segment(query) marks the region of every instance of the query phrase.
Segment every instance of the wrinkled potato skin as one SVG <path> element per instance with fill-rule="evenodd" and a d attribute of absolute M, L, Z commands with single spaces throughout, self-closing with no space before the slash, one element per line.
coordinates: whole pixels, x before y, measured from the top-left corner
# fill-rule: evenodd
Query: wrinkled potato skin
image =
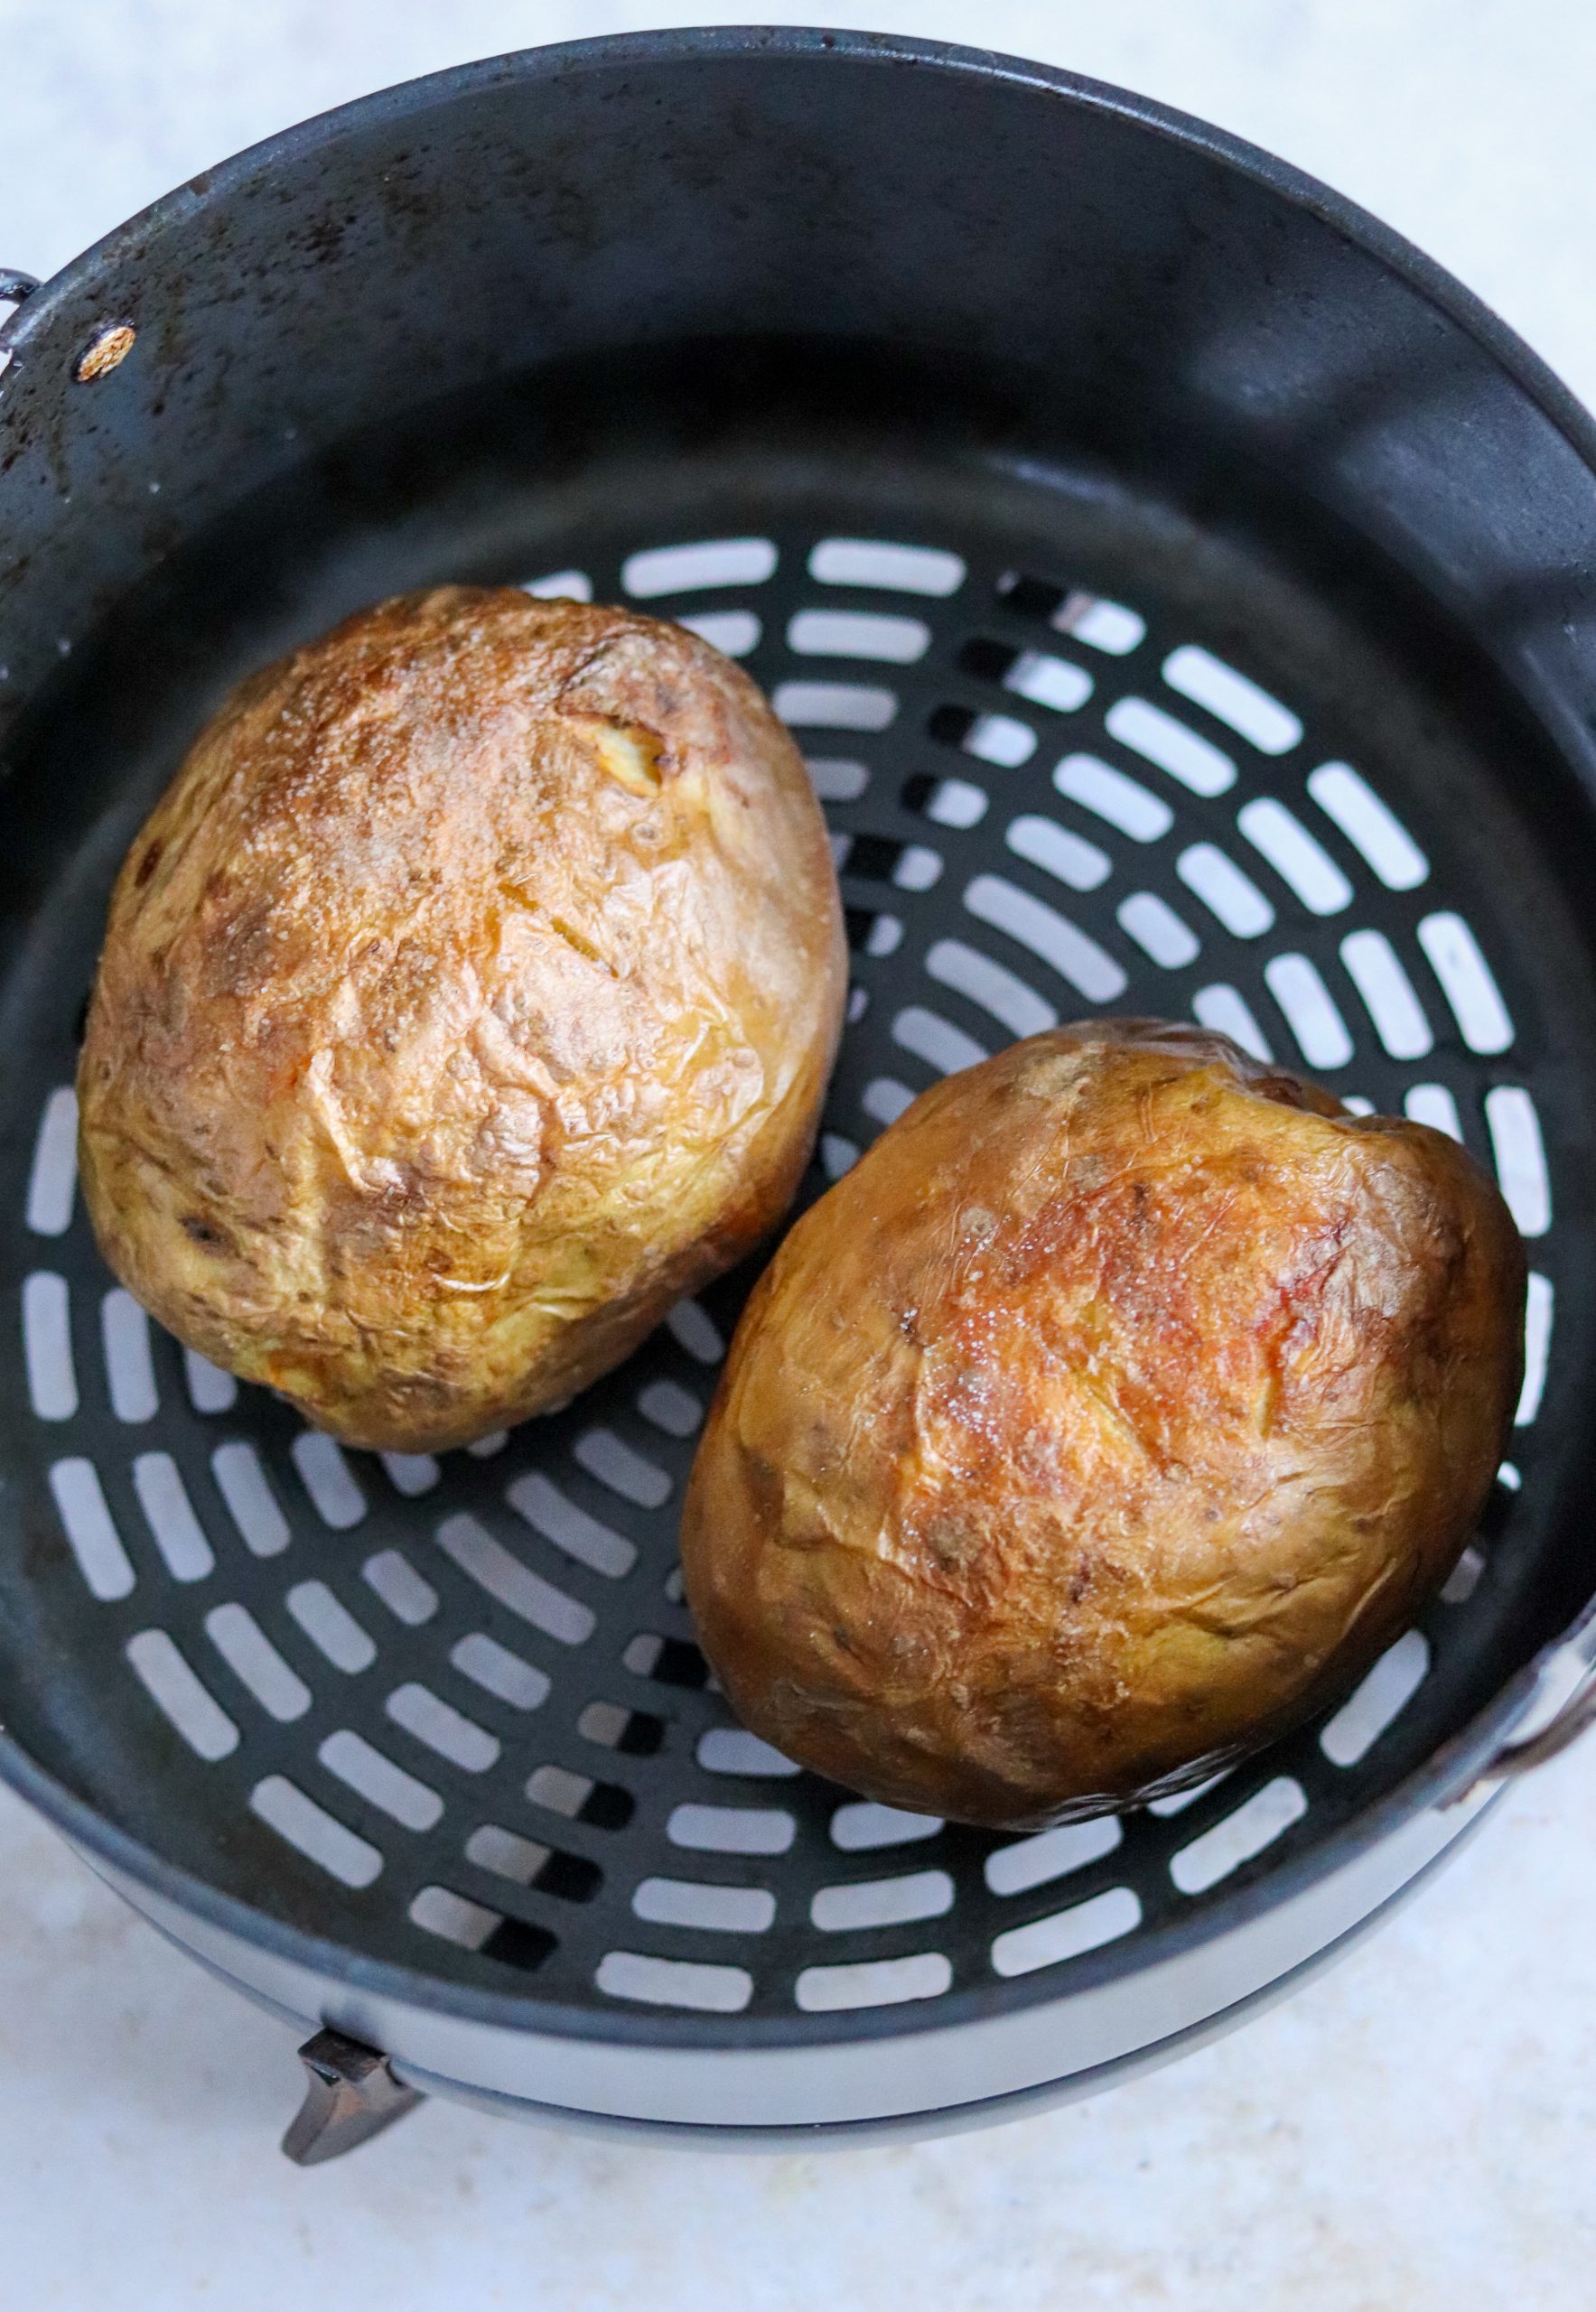
<path fill-rule="evenodd" d="M 927 1091 L 789 1233 L 746 1309 L 695 1465 L 684 1524 L 685 1575 L 705 1651 L 746 1725 L 795 1759 L 881 1802 L 985 1825 L 1028 1829 L 1089 1813 L 1197 1780 L 1324 1704 L 1376 1658 L 1452 1566 L 1489 1487 L 1519 1391 L 1525 1269 L 1517 1232 L 1494 1187 L 1451 1140 L 1414 1123 L 1350 1116 L 1323 1092 L 1255 1065 L 1220 1037 L 1148 1022 L 1098 1021 L 1038 1035 Z"/>
<path fill-rule="evenodd" d="M 313 1422 L 353 1445 L 415 1451 L 456 1446 L 564 1400 L 622 1358 L 677 1300 L 744 1253 L 785 1210 L 807 1158 L 837 1034 L 846 972 L 838 901 L 822 819 L 798 750 L 750 679 L 693 634 L 625 611 L 457 586 L 379 604 L 242 685 L 201 737 L 133 846 L 116 887 L 79 1073 L 81 1178 L 102 1250 L 121 1281 L 173 1334 L 219 1365 L 283 1393 Z"/>

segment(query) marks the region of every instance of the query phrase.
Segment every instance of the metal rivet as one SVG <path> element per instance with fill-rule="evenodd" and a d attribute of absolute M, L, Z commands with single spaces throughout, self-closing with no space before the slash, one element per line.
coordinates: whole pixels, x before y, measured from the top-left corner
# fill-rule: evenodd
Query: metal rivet
<path fill-rule="evenodd" d="M 78 382 L 93 382 L 117 368 L 131 351 L 137 333 L 130 322 L 121 322 L 108 325 L 98 332 L 78 359 L 73 375 Z"/>

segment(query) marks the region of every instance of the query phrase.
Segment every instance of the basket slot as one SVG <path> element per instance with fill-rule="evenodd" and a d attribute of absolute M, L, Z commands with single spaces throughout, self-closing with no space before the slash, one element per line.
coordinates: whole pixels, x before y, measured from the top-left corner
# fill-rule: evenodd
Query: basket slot
<path fill-rule="evenodd" d="M 148 1694 L 182 1739 L 200 1757 L 213 1763 L 231 1754 L 238 1746 L 240 1737 L 235 1722 L 210 1694 L 168 1632 L 148 1628 L 129 1638 L 126 1649 L 126 1657 Z"/>
<path fill-rule="evenodd" d="M 1077 753 L 1063 757 L 1052 773 L 1052 786 L 1060 796 L 1106 821 L 1136 842 L 1150 843 L 1162 839 L 1174 824 L 1174 814 L 1166 802 L 1133 777 L 1089 754 Z"/>
<path fill-rule="evenodd" d="M 606 1953 L 594 1975 L 598 1987 L 609 1996 L 650 2004 L 718 2013 L 737 2013 L 747 2006 L 753 1991 L 752 1977 L 742 1968 L 671 1960 L 622 1951 Z"/>
<path fill-rule="evenodd" d="M 1466 1043 L 1472 1051 L 1491 1056 L 1507 1050 L 1514 1039 L 1514 1025 L 1496 982 L 1469 924 L 1458 914 L 1443 911 L 1425 917 L 1418 926 L 1417 938 L 1445 994 Z"/>
<path fill-rule="evenodd" d="M 1420 1630 L 1408 1631 L 1381 1655 L 1349 1698 L 1321 1729 L 1319 1746 L 1335 1765 L 1349 1768 L 1362 1759 L 1376 1740 L 1393 1724 L 1427 1676 L 1431 1657 L 1430 1644 Z"/>
<path fill-rule="evenodd" d="M 895 952 L 903 939 L 902 920 L 892 913 L 846 906 L 844 911 L 845 926 L 850 946 L 854 953 L 862 953 L 873 959 L 883 959 Z"/>
<path fill-rule="evenodd" d="M 467 1512 L 446 1518 L 437 1529 L 437 1544 L 458 1568 L 508 1610 L 563 1645 L 574 1646 L 586 1643 L 597 1623 L 593 1609 L 555 1587 L 525 1565 Z"/>
<path fill-rule="evenodd" d="M 766 1889 L 654 1877 L 640 1881 L 632 1897 L 633 1914 L 646 1922 L 718 1933 L 759 1934 L 768 1931 L 776 1917 L 776 1897 Z"/>
<path fill-rule="evenodd" d="M 573 1448 L 574 1457 L 587 1473 L 613 1493 L 642 1508 L 658 1508 L 668 1498 L 672 1488 L 669 1475 L 634 1449 L 609 1427 L 597 1427 L 582 1431 Z"/>
<path fill-rule="evenodd" d="M 785 1853 L 792 1844 L 797 1830 L 794 1817 L 787 1810 L 770 1807 L 733 1807 L 687 1803 L 674 1808 L 667 1822 L 667 1834 L 674 1845 L 715 1853 L 771 1855 Z"/>
<path fill-rule="evenodd" d="M 929 735 L 935 740 L 999 769 L 1016 769 L 1023 767 L 1035 752 L 1039 742 L 1035 730 L 1018 718 L 1000 713 L 980 713 L 953 704 L 938 708 L 929 722 Z"/>
<path fill-rule="evenodd" d="M 136 1586 L 135 1570 L 114 1522 L 94 1463 L 79 1456 L 54 1462 L 50 1468 L 50 1485 L 65 1534 L 85 1582 L 95 1599 L 107 1603 L 129 1595 Z"/>
<path fill-rule="evenodd" d="M 839 1806 L 831 1816 L 830 1835 L 834 1845 L 845 1851 L 864 1851 L 922 1841 L 938 1835 L 944 1828 L 943 1820 L 862 1800 Z"/>
<path fill-rule="evenodd" d="M 288 1593 L 285 1602 L 293 1617 L 323 1657 L 346 1674 L 359 1674 L 377 1659 L 377 1648 L 366 1631 L 325 1583 L 313 1579 L 295 1585 Z"/>
<path fill-rule="evenodd" d="M 1466 1546 L 1439 1595 L 1442 1604 L 1451 1606 L 1463 1604 L 1471 1597 L 1485 1570 L 1487 1561 L 1483 1552 L 1477 1544 L 1471 1543 Z"/>
<path fill-rule="evenodd" d="M 1141 697 L 1128 696 L 1116 701 L 1105 716 L 1105 726 L 1110 736 L 1160 768 L 1194 794 L 1209 799 L 1226 792 L 1237 782 L 1237 768 L 1230 757 L 1165 710 Z"/>
<path fill-rule="evenodd" d="M 813 1925 L 822 1932 L 851 1932 L 906 1924 L 945 1915 L 954 1906 L 955 1883 L 947 1870 L 934 1869 L 870 1881 L 856 1881 L 819 1888 L 811 1901 L 810 1915 Z"/>
<path fill-rule="evenodd" d="M 238 1398 L 238 1386 L 235 1377 L 191 1349 L 184 1349 L 183 1356 L 185 1378 L 190 1398 L 195 1411 L 204 1416 L 230 1411 Z"/>
<path fill-rule="evenodd" d="M 593 593 L 593 581 L 587 573 L 579 569 L 569 568 L 549 573 L 537 579 L 519 582 L 521 590 L 537 598 L 548 599 L 569 599 L 591 602 Z"/>
<path fill-rule="evenodd" d="M 652 1632 L 638 1632 L 627 1644 L 622 1657 L 624 1666 L 635 1675 L 652 1679 L 665 1684 L 691 1690 L 704 1687 L 709 1683 L 709 1668 L 700 1649 L 689 1640 L 662 1636 Z"/>
<path fill-rule="evenodd" d="M 305 1430 L 294 1440 L 291 1456 L 313 1504 L 323 1522 L 335 1531 L 347 1531 L 364 1519 L 368 1506 L 365 1496 L 354 1477 L 343 1451 L 331 1438 L 319 1431 Z"/>
<path fill-rule="evenodd" d="M 1154 893 L 1143 890 L 1130 895 L 1116 909 L 1116 919 L 1122 929 L 1162 969 L 1181 969 L 1194 961 L 1201 950 L 1199 939 L 1174 909 Z"/>
<path fill-rule="evenodd" d="M 1206 842 L 1189 846 L 1178 856 L 1176 872 L 1182 883 L 1197 896 L 1229 933 L 1241 938 L 1255 938 L 1271 928 L 1276 918 L 1273 906 L 1249 877 L 1217 845 Z"/>
<path fill-rule="evenodd" d="M 305 1716 L 312 1704 L 311 1691 L 261 1628 L 254 1616 L 241 1604 L 231 1602 L 215 1608 L 206 1616 L 205 1627 L 210 1641 L 232 1672 L 272 1718 L 284 1724 Z"/>
<path fill-rule="evenodd" d="M 1255 849 L 1312 914 L 1327 917 L 1349 906 L 1353 894 L 1351 884 L 1320 843 L 1283 803 L 1267 796 L 1249 801 L 1237 813 L 1237 825 L 1244 838 Z"/>
<path fill-rule="evenodd" d="M 439 1461 L 431 1454 L 405 1454 L 386 1451 L 378 1457 L 387 1474 L 397 1491 L 406 1497 L 416 1497 L 434 1488 L 443 1476 Z"/>
<path fill-rule="evenodd" d="M 285 1776 L 275 1774 L 261 1780 L 250 1793 L 250 1809 L 301 1853 L 347 1887 L 359 1888 L 372 1885 L 383 1870 L 384 1859 L 379 1850 L 355 1833 Z"/>
<path fill-rule="evenodd" d="M 1097 846 L 1059 825 L 1055 820 L 1025 814 L 1012 822 L 1004 834 L 1007 849 L 1075 891 L 1090 892 L 1107 881 L 1113 869 L 1109 857 Z"/>
<path fill-rule="evenodd" d="M 528 1801 L 568 1820 L 578 1820 L 601 1829 L 616 1830 L 625 1827 L 636 1809 L 632 1794 L 619 1785 L 608 1784 L 551 1763 L 537 1768 L 525 1785 Z"/>
<path fill-rule="evenodd" d="M 1259 1853 L 1307 1812 L 1307 1798 L 1300 1784 L 1291 1776 L 1277 1776 L 1254 1794 L 1242 1804 L 1172 1856 L 1169 1872 L 1175 1885 L 1187 1896 L 1205 1892 Z"/>
<path fill-rule="evenodd" d="M 695 1434 L 702 1423 L 705 1410 L 700 1401 L 678 1384 L 667 1378 L 649 1383 L 639 1394 L 636 1402 L 640 1415 L 672 1439 L 685 1440 Z"/>
<path fill-rule="evenodd" d="M 460 1639 L 451 1650 L 450 1662 L 462 1674 L 492 1696 L 522 1711 L 538 1707 L 546 1698 L 552 1683 L 544 1671 L 526 1662 L 491 1636 L 475 1631 Z"/>
<path fill-rule="evenodd" d="M 738 658 L 747 656 L 759 646 L 762 631 L 761 621 L 753 612 L 744 610 L 706 611 L 683 615 L 676 621 L 730 657 Z"/>
<path fill-rule="evenodd" d="M 1193 1017 L 1201 1024 L 1227 1036 L 1255 1058 L 1266 1064 L 1274 1057 L 1253 1011 L 1237 988 L 1223 982 L 1199 989 L 1192 1002 Z"/>
<path fill-rule="evenodd" d="M 951 777 L 933 778 L 919 772 L 905 782 L 901 795 L 904 807 L 942 826 L 964 831 L 980 823 L 990 805 L 986 790 L 968 780 Z"/>
<path fill-rule="evenodd" d="M 1014 1039 L 1038 1033 L 1058 1024 L 1058 1009 L 1005 966 L 961 940 L 943 938 L 933 944 L 926 957 L 927 974 L 942 984 L 953 989 L 996 1020 Z"/>
<path fill-rule="evenodd" d="M 654 1715 L 600 1699 L 585 1704 L 577 1720 L 577 1730 L 585 1741 L 630 1756 L 655 1756 L 662 1747 L 666 1730 L 665 1721 Z"/>
<path fill-rule="evenodd" d="M 801 610 L 789 620 L 786 637 L 789 648 L 798 655 L 839 657 L 896 664 L 913 664 L 924 656 L 931 640 L 930 629 L 919 618 L 855 611 Z"/>
<path fill-rule="evenodd" d="M 1527 1279 L 1526 1314 L 1525 1370 L 1519 1403 L 1515 1416 L 1516 1428 L 1530 1427 L 1538 1416 L 1547 1375 L 1554 1315 L 1554 1296 L 1552 1280 L 1533 1270 Z"/>
<path fill-rule="evenodd" d="M 143 1308 L 125 1291 L 117 1287 L 104 1295 L 101 1305 L 102 1337 L 110 1401 L 115 1416 L 126 1424 L 143 1424 L 154 1418 L 160 1408 L 153 1359 L 149 1320 Z"/>
<path fill-rule="evenodd" d="M 911 1087 L 892 1077 L 872 1078 L 862 1095 L 861 1105 L 867 1115 L 879 1125 L 885 1127 L 895 1122 L 911 1104 L 916 1095 Z"/>
<path fill-rule="evenodd" d="M 869 785 L 870 772 L 865 765 L 848 759 L 807 758 L 807 766 L 817 797 L 825 804 L 855 800 L 863 794 Z"/>
<path fill-rule="evenodd" d="M 992 1893 L 1003 1897 L 1022 1893 L 1084 1867 L 1115 1851 L 1123 1840 L 1123 1828 L 1117 1817 L 1104 1816 L 1085 1823 L 1063 1825 L 996 1850 L 988 1855 L 983 1869 L 986 1883 Z"/>
<path fill-rule="evenodd" d="M 1015 615 L 1042 619 L 1056 630 L 1111 656 L 1125 657 L 1138 647 L 1146 633 L 1145 621 L 1137 611 L 1121 603 L 1079 590 L 1068 590 L 1053 583 L 1022 573 L 1010 573 L 999 583 L 998 596 Z"/>
<path fill-rule="evenodd" d="M 1126 1887 L 1111 1889 L 1063 1911 L 998 1934 L 991 1947 L 992 1966 L 1000 1976 L 1011 1978 L 1084 1955 L 1133 1932 L 1141 1924 L 1142 1906 L 1135 1893 Z"/>
<path fill-rule="evenodd" d="M 444 1804 L 440 1795 L 352 1729 L 341 1728 L 324 1739 L 316 1752 L 321 1764 L 346 1785 L 403 1826 L 417 1832 L 432 1829 L 442 1817 Z"/>
<path fill-rule="evenodd" d="M 287 1548 L 291 1536 L 289 1525 L 272 1489 L 255 1446 L 242 1440 L 231 1440 L 217 1448 L 211 1455 L 211 1470 L 224 1502 L 250 1553 L 263 1559 L 277 1555 Z"/>
<path fill-rule="evenodd" d="M 533 1886 L 550 1860 L 555 1850 L 493 1824 L 484 1824 L 474 1830 L 465 1843 L 464 1855 L 476 1866 L 523 1888 Z"/>
<path fill-rule="evenodd" d="M 420 1889 L 409 1906 L 408 1915 L 413 1923 L 430 1932 L 473 1951 L 481 1948 L 503 1923 L 502 1916 L 437 1885 L 430 1885 Z"/>
<path fill-rule="evenodd" d="M 1265 979 L 1273 996 L 1284 1016 L 1309 1067 L 1330 1071 L 1345 1066 L 1353 1058 L 1354 1045 L 1343 1018 L 1317 968 L 1306 956 L 1293 952 L 1274 956 L 1265 966 Z"/>
<path fill-rule="evenodd" d="M 861 1152 L 858 1143 L 844 1135 L 830 1132 L 821 1134 L 820 1146 L 821 1161 L 828 1180 L 836 1180 L 856 1162 Z"/>
<path fill-rule="evenodd" d="M 1058 911 L 999 875 L 983 874 L 975 878 L 963 895 L 966 908 L 972 914 L 1031 950 L 1092 1003 L 1115 1002 L 1128 985 L 1125 972 L 1099 945 Z"/>
<path fill-rule="evenodd" d="M 1439 1084 L 1421 1084 L 1410 1087 L 1405 1096 L 1404 1110 L 1409 1118 L 1444 1133 L 1461 1143 L 1464 1136 L 1455 1097 L 1446 1086 Z"/>
<path fill-rule="evenodd" d="M 806 1968 L 799 1973 L 795 1988 L 796 2003 L 805 2012 L 828 2012 L 896 2004 L 941 1996 L 952 1986 L 952 1964 L 943 1953 L 929 1952 L 886 1960 Z"/>
<path fill-rule="evenodd" d="M 717 1365 L 724 1356 L 724 1345 L 719 1331 L 697 1301 L 686 1299 L 674 1306 L 666 1321 L 672 1337 L 697 1362 L 707 1365 Z"/>
<path fill-rule="evenodd" d="M 761 584 L 770 579 L 778 566 L 778 547 L 769 539 L 756 536 L 717 539 L 640 550 L 629 555 L 621 565 L 621 583 L 627 592 L 639 600 L 728 586 Z"/>
<path fill-rule="evenodd" d="M 1495 1165 L 1503 1195 L 1521 1235 L 1528 1239 L 1545 1235 L 1552 1223 L 1551 1187 L 1537 1110 L 1532 1095 L 1522 1086 L 1497 1086 L 1486 1094 L 1484 1106 Z"/>
<path fill-rule="evenodd" d="M 898 713 L 897 693 L 882 686 L 830 682 L 790 680 L 777 685 L 771 703 L 778 716 L 789 726 L 878 732 L 891 726 Z"/>
<path fill-rule="evenodd" d="M 69 1086 L 51 1090 L 42 1111 L 26 1196 L 25 1224 L 33 1234 L 57 1237 L 66 1233 L 71 1220 L 77 1181 L 78 1106 L 75 1093 Z"/>
<path fill-rule="evenodd" d="M 138 1455 L 133 1465 L 134 1489 L 158 1551 L 175 1581 L 190 1583 L 206 1579 L 215 1568 L 214 1552 L 191 1502 L 175 1459 L 164 1451 Z"/>
<path fill-rule="evenodd" d="M 376 1553 L 361 1567 L 362 1578 L 397 1618 L 410 1627 L 419 1627 L 434 1617 L 439 1607 L 438 1594 L 399 1551 L 391 1548 Z"/>
<path fill-rule="evenodd" d="M 635 1544 L 578 1507 L 540 1472 L 528 1472 L 513 1481 L 504 1496 L 509 1506 L 536 1531 L 576 1562 L 612 1580 L 629 1573 L 638 1558 Z"/>
<path fill-rule="evenodd" d="M 1220 720 L 1267 756 L 1280 756 L 1295 747 L 1302 740 L 1304 726 L 1299 717 L 1248 677 L 1198 645 L 1181 645 L 1162 662 L 1162 677 L 1170 686 Z"/>
<path fill-rule="evenodd" d="M 696 1748 L 696 1762 L 707 1772 L 723 1775 L 736 1775 L 761 1778 L 788 1778 L 798 1774 L 802 1768 L 772 1747 L 738 1726 L 719 1726 L 708 1729 L 700 1737 Z"/>
<path fill-rule="evenodd" d="M 1389 940 L 1380 932 L 1367 929 L 1349 934 L 1340 944 L 1340 956 L 1363 1001 L 1384 1049 L 1393 1059 L 1409 1060 L 1426 1057 L 1433 1047 L 1433 1033 L 1413 984 Z"/>
<path fill-rule="evenodd" d="M 816 544 L 807 562 L 809 575 L 820 583 L 908 592 L 944 600 L 958 591 L 966 575 L 965 559 L 949 550 L 846 537 L 828 537 Z"/>
<path fill-rule="evenodd" d="M 891 1029 L 893 1041 L 943 1076 L 979 1063 L 989 1056 L 985 1048 L 937 1013 L 917 1005 L 906 1007 L 896 1015 Z"/>
<path fill-rule="evenodd" d="M 1341 761 L 1323 764 L 1310 774 L 1306 784 L 1311 798 L 1330 818 L 1386 887 L 1399 892 L 1415 889 L 1428 878 L 1429 862 L 1403 824 L 1354 769 Z"/>
<path fill-rule="evenodd" d="M 70 1291 L 65 1277 L 48 1272 L 33 1272 L 25 1278 L 23 1288 L 23 1327 L 25 1366 L 30 1402 L 35 1416 L 42 1421 L 59 1422 L 70 1419 L 78 1412 L 79 1394 L 71 1346 Z"/>
<path fill-rule="evenodd" d="M 418 1682 L 412 1681 L 397 1688 L 386 1699 L 384 1709 L 392 1721 L 440 1756 L 468 1773 L 482 1773 L 493 1766 L 501 1755 L 501 1745 L 496 1738 Z"/>

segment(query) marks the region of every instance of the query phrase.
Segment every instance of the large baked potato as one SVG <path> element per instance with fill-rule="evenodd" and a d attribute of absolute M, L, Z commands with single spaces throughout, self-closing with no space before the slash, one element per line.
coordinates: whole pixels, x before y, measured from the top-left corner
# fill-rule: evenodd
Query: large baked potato
<path fill-rule="evenodd" d="M 797 750 L 749 677 L 693 634 L 623 611 L 454 586 L 372 608 L 241 685 L 204 732 L 134 844 L 116 886 L 79 1071 L 83 1189 L 107 1260 L 130 1291 L 184 1343 L 292 1400 L 310 1420 L 352 1444 L 411 1451 L 455 1446 L 565 1399 L 623 1357 L 676 1300 L 742 1254 L 785 1210 L 807 1156 L 838 1030 L 845 969 L 837 894 L 822 819 Z"/>
<path fill-rule="evenodd" d="M 789 1757 L 882 1802 L 977 1823 L 1028 1828 L 1124 1804 L 1198 1779 L 1326 1702 L 1374 1660 L 1452 1566 L 1491 1483 L 1519 1390 L 1525 1270 L 1517 1233 L 1496 1189 L 1452 1141 L 1417 1123 L 1352 1115 L 1315 1087 L 1255 1064 L 1219 1036 L 1150 1022 L 1097 1021 L 1037 1036 L 927 1091 L 789 1235 L 747 1306 L 695 1467 L 684 1524 L 686 1582 L 706 1652 L 743 1721 Z"/>

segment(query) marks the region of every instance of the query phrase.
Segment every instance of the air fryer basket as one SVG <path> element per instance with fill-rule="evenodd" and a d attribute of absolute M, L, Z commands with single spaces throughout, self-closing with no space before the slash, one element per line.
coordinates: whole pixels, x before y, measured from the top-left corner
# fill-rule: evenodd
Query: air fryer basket
<path fill-rule="evenodd" d="M 1461 1831 L 1545 1661 L 1595 1589 L 1582 1521 L 1595 1431 L 1588 1134 L 1596 1099 L 1591 575 L 1596 480 L 1591 424 L 1498 323 L 1392 236 L 1279 164 L 1138 99 L 1003 60 L 854 36 L 761 31 L 593 42 L 469 68 L 348 108 L 196 180 L 21 303 L 0 391 L 4 741 L 10 834 L 0 866 L 0 1286 L 12 1314 L 0 1336 L 0 1769 L 166 1930 L 260 1999 L 376 2045 L 405 2076 L 571 2117 L 758 2133 L 969 2115 L 1163 2050 L 1281 1982 L 1375 1914 Z M 751 668 L 799 736 L 833 825 L 853 950 L 853 999 L 809 1197 L 936 1075 L 1053 1021 L 1104 1011 L 1201 1018 L 1361 1101 L 1454 1130 L 1499 1177 L 1531 1247 L 1528 1371 L 1515 1441 L 1483 1530 L 1442 1597 L 1342 1710 L 1188 1799 L 1016 1842 L 866 1805 L 791 1767 L 733 1727 L 695 1649 L 676 1571 L 675 1508 L 746 1273 L 724 1281 L 566 1412 L 443 1459 L 347 1454 L 156 1333 L 101 1267 L 73 1188 L 71 1077 L 109 882 L 134 829 L 229 683 L 361 602 L 451 578 L 590 593 L 686 620 Z"/>

